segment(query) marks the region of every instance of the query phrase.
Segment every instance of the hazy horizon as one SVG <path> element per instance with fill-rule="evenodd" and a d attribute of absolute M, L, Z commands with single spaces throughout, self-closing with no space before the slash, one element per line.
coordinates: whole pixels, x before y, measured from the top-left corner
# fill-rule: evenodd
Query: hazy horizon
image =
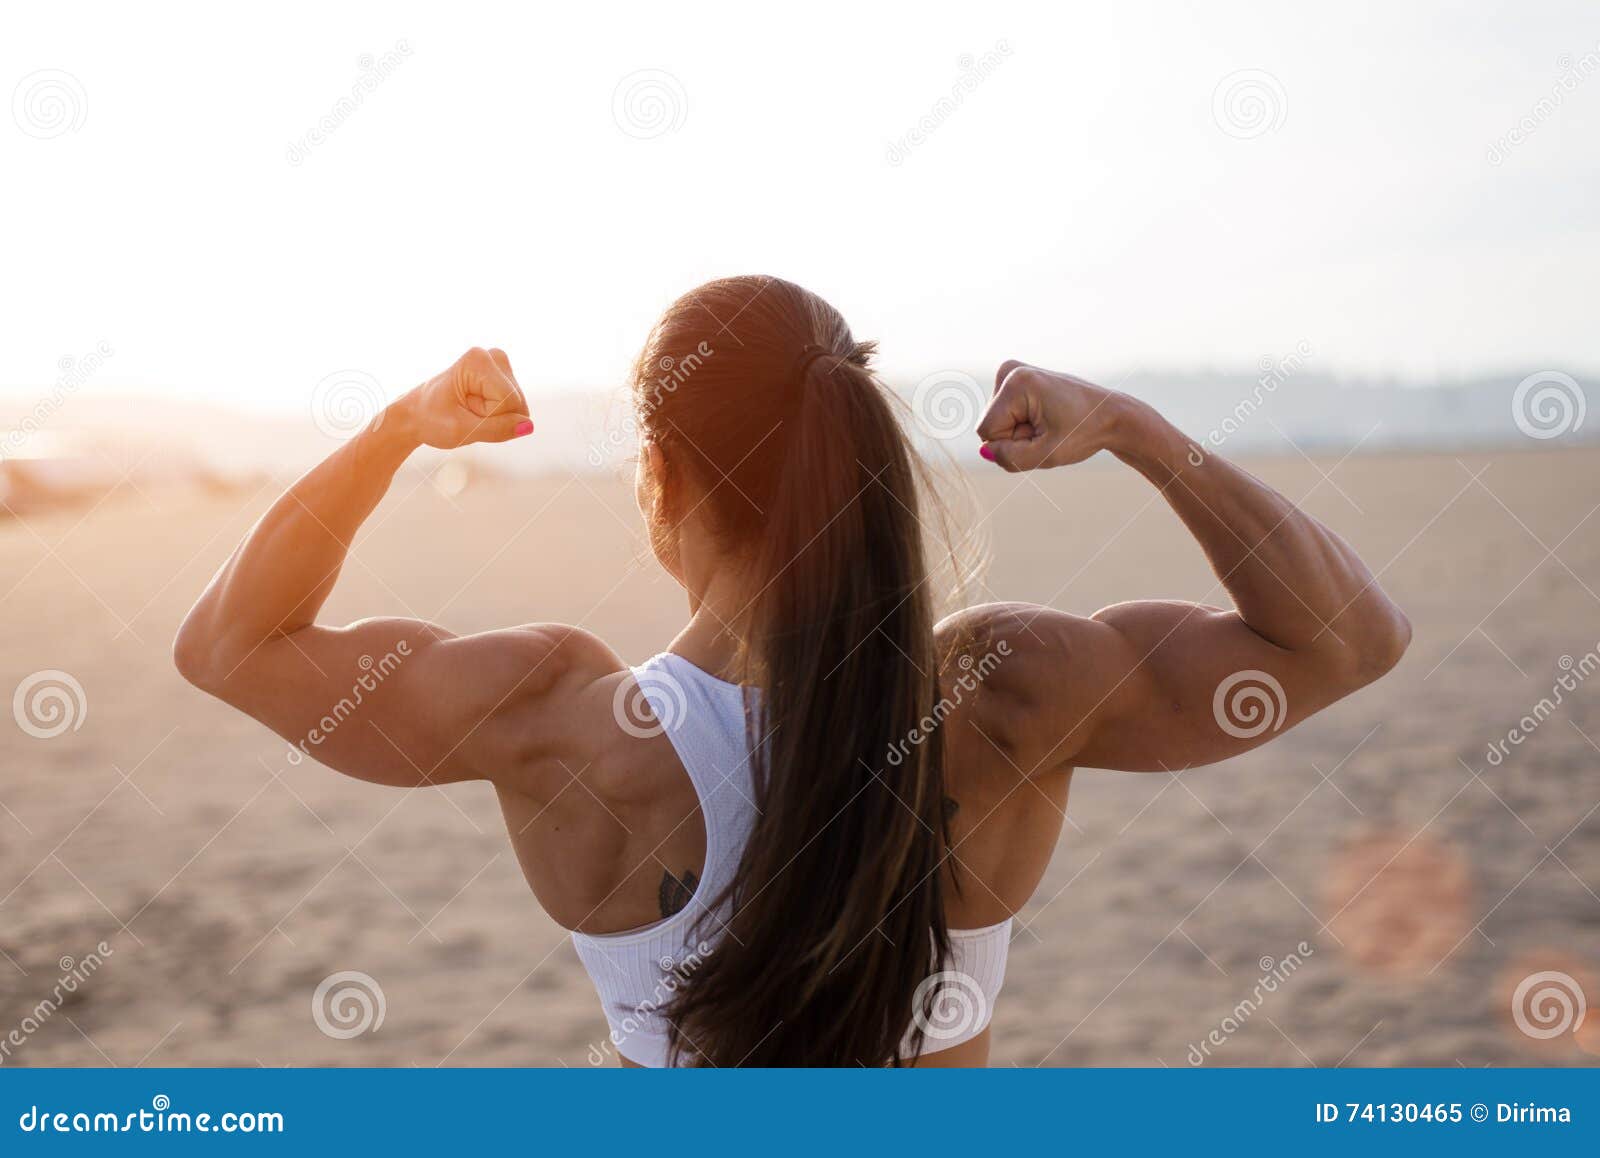
<path fill-rule="evenodd" d="M 1197 444 L 1236 457 L 1367 454 L 1386 451 L 1457 451 L 1575 446 L 1600 440 L 1600 421 L 1588 417 L 1586 390 L 1598 377 L 1541 372 L 1513 381 L 1506 373 L 1437 384 L 1332 376 L 1317 369 L 1314 351 L 1295 352 L 1249 369 L 1133 370 L 1106 381 L 1154 404 Z M 0 460 L 68 457 L 165 473 L 199 467 L 231 474 L 299 472 L 330 452 L 371 418 L 383 387 L 355 373 L 330 376 L 330 386 L 308 399 L 287 394 L 274 405 L 116 393 L 93 397 L 71 375 L 95 368 L 89 360 L 62 377 L 63 384 L 33 397 L 0 395 Z M 464 452 L 476 470 L 514 474 L 626 470 L 635 449 L 628 392 L 622 387 L 535 393 L 530 402 L 537 435 L 508 447 L 481 447 Z M 939 371 L 915 381 L 887 380 L 907 405 L 907 427 L 925 454 L 976 468 L 978 442 L 972 431 L 991 389 L 988 372 Z M 419 468 L 429 472 L 441 456 L 431 451 L 419 456 Z"/>

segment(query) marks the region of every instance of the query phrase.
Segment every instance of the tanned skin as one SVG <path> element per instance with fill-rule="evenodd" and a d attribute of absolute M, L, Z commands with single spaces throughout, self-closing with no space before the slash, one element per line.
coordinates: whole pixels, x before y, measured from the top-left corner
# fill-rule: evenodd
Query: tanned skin
<path fill-rule="evenodd" d="M 406 790 L 474 779 L 494 784 L 519 862 L 537 900 L 561 926 L 591 934 L 632 930 L 680 910 L 697 888 L 705 853 L 704 825 L 693 788 L 665 735 L 639 739 L 618 728 L 611 705 L 628 668 L 598 637 L 578 628 L 542 622 L 464 636 L 423 621 L 383 617 L 335 627 L 318 621 L 353 539 L 414 449 L 506 440 L 532 430 L 523 394 L 502 351 L 473 349 L 446 371 L 392 404 L 375 423 L 294 484 L 257 523 L 192 608 L 175 641 L 175 662 L 188 680 L 297 744 L 316 731 L 315 759 L 353 778 Z M 1192 444 L 1145 403 L 1071 376 L 1008 361 L 997 372 L 995 398 L 978 431 L 988 455 L 1007 471 L 1055 469 L 1108 450 L 1156 487 L 1206 553 L 1233 609 L 1164 600 L 1117 604 L 1086 618 L 1020 602 L 973 606 L 937 626 L 942 640 L 981 656 L 1005 640 L 1009 653 L 945 722 L 950 853 L 949 926 L 988 926 L 1014 915 L 1036 890 L 1059 839 L 1074 767 L 1168 772 L 1227 759 L 1261 744 L 1389 671 L 1409 644 L 1410 625 L 1345 542 L 1266 485 L 1214 454 L 1196 456 Z M 640 455 L 640 500 L 648 516 L 663 492 L 686 514 L 654 546 L 688 595 L 689 620 L 669 648 L 714 676 L 733 676 L 747 591 L 740 559 L 719 550 L 683 480 L 653 443 Z M 1220 682 L 1245 669 L 1268 672 L 1285 690 L 1284 727 L 1243 739 L 1219 727 L 1211 702 Z M 318 722 L 378 656 L 405 656 L 347 723 L 323 735 Z M 920 1059 L 923 1065 L 983 1065 L 990 1054 L 990 1033 Z M 949 687 L 965 670 L 952 665 L 943 675 Z"/>

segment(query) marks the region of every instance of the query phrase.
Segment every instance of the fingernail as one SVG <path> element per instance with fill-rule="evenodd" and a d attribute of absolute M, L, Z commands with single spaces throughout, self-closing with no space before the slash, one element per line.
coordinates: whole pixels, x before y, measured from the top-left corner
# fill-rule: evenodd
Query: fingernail
<path fill-rule="evenodd" d="M 524 420 L 517 425 L 514 431 L 514 436 L 523 436 L 533 433 L 534 425 L 531 420 Z"/>
<path fill-rule="evenodd" d="M 992 462 L 996 461 L 994 453 L 987 444 L 982 444 L 979 449 L 980 456 L 986 460 Z"/>

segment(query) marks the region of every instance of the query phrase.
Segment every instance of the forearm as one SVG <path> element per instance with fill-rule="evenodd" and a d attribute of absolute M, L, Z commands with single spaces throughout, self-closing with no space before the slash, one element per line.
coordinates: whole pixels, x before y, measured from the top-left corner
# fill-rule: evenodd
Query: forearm
<path fill-rule="evenodd" d="M 312 623 L 332 589 L 356 532 L 385 495 L 397 470 L 420 442 L 404 399 L 389 408 L 378 423 L 359 434 L 291 486 L 262 517 L 211 582 L 184 623 L 176 645 L 180 667 L 194 669 L 219 663 L 230 665 L 264 642 Z"/>
<path fill-rule="evenodd" d="M 1192 443 L 1150 407 L 1131 399 L 1119 400 L 1108 443 L 1114 453 L 1156 485 L 1201 546 L 1244 623 L 1267 641 L 1290 651 L 1342 653 L 1359 661 L 1380 660 L 1407 631 L 1403 614 L 1385 597 L 1368 568 L 1340 537 L 1264 483 L 1213 453 L 1196 456 Z"/>

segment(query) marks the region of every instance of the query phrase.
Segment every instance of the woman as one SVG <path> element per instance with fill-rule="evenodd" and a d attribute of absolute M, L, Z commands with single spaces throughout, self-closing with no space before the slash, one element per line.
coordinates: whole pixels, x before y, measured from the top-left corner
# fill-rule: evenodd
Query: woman
<path fill-rule="evenodd" d="M 539 903 L 568 930 L 597 987 L 625 1064 L 984 1065 L 1013 916 L 1037 888 L 1059 836 L 1073 767 L 1166 771 L 1222 760 L 1253 747 L 1388 671 L 1408 644 L 1410 627 L 1347 544 L 1272 490 L 1216 456 L 1200 453 L 1146 404 L 1075 378 L 1007 361 L 977 432 L 982 456 L 1011 472 L 1069 465 L 1108 449 L 1155 485 L 1204 549 L 1236 610 L 1165 601 L 1118 604 L 1087 619 L 1024 603 L 979 605 L 934 623 L 916 459 L 868 362 L 872 352 L 820 298 L 783 279 L 743 277 L 712 281 L 671 305 L 637 363 L 638 499 L 657 558 L 687 591 L 690 619 L 665 652 L 632 669 L 584 628 L 540 623 L 464 637 L 427 622 L 374 618 L 340 628 L 316 623 L 354 536 L 413 449 L 507 440 L 532 431 L 526 402 L 504 353 L 477 349 L 407 396 L 287 491 L 245 539 L 185 620 L 174 650 L 182 674 L 337 770 L 366 781 L 408 787 L 482 778 L 494 783 L 521 866 Z M 1273 727 L 1238 727 L 1226 712 L 1241 679 L 1267 688 Z M 351 679 L 376 655 L 395 656 L 382 682 L 350 710 Z M 330 731 L 318 724 L 342 698 L 352 716 Z"/>

